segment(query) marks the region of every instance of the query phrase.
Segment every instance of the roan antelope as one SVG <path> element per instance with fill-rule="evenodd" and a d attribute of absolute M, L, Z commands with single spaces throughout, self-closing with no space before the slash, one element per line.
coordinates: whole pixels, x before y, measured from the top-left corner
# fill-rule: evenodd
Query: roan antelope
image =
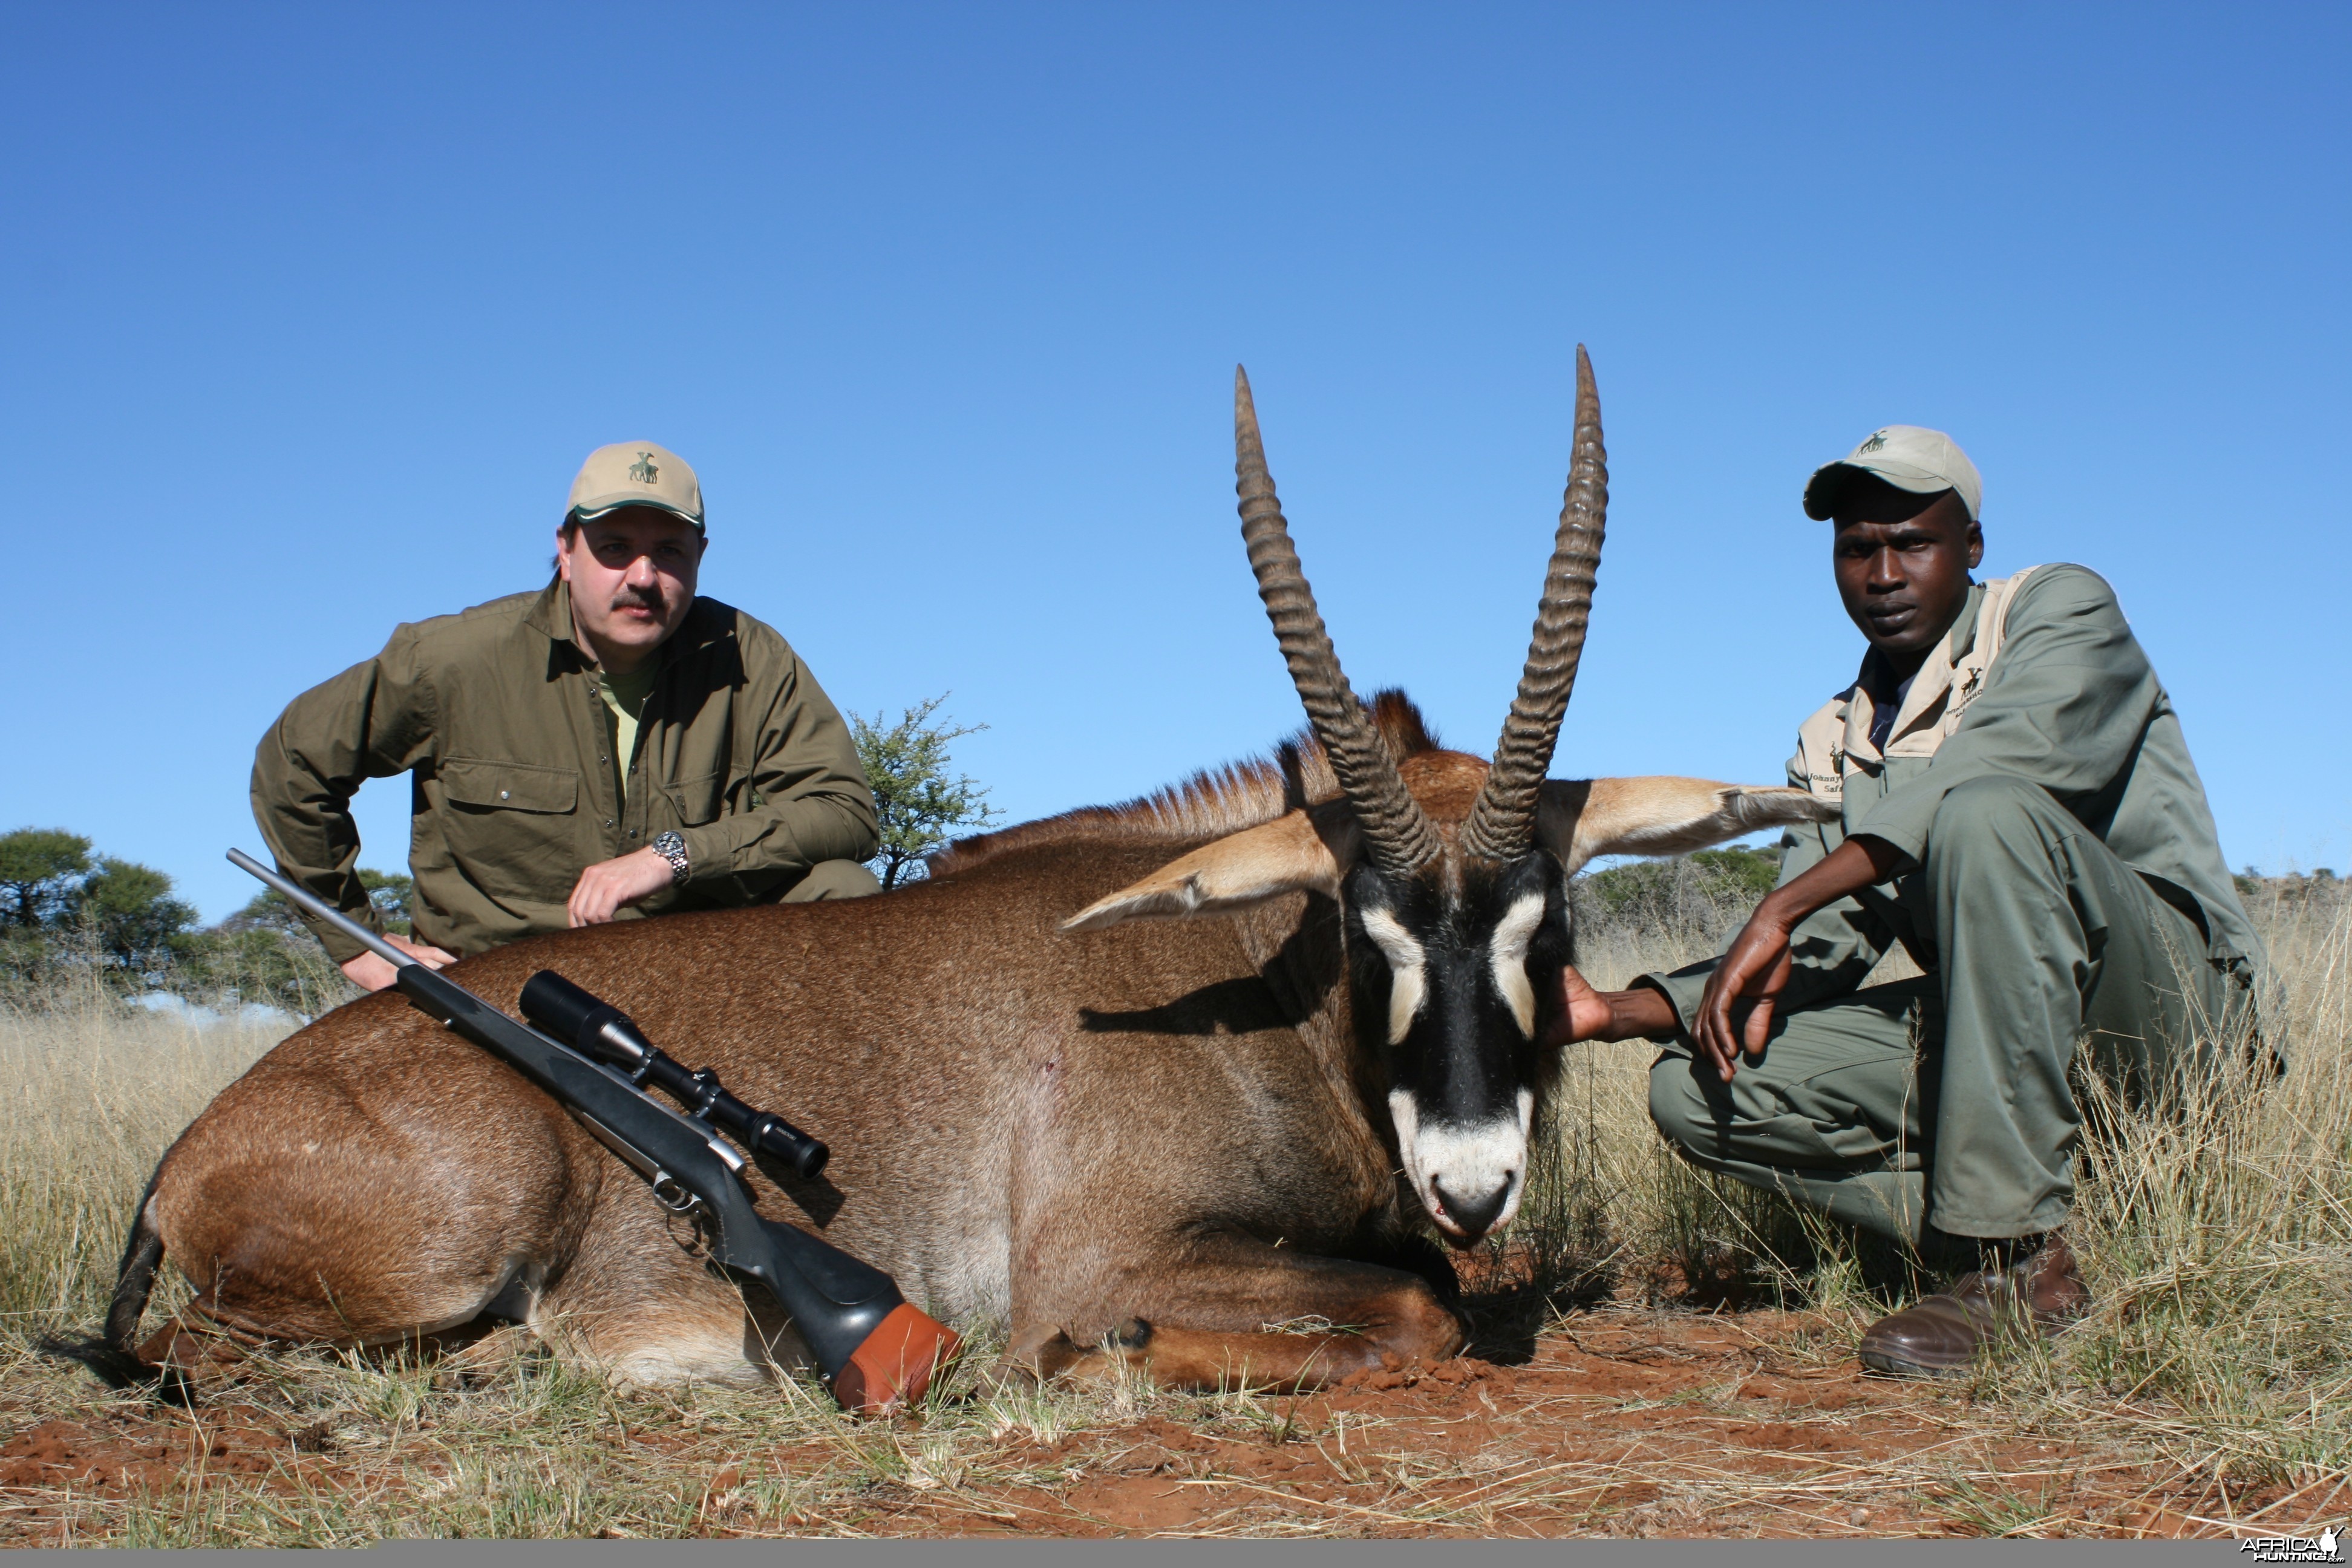
<path fill-rule="evenodd" d="M 615 1003 L 678 1056 L 708 1063 L 750 1101 L 785 1109 L 838 1151 L 817 1183 L 767 1168 L 753 1189 L 770 1214 L 799 1219 L 887 1269 L 936 1315 L 1004 1321 L 1013 1364 L 1044 1375 L 1129 1363 L 1168 1384 L 1310 1385 L 1397 1358 L 1444 1359 L 1463 1342 L 1444 1255 L 1419 1236 L 1422 1217 L 1462 1246 L 1508 1222 L 1523 1199 L 1531 1115 L 1555 1065 L 1538 1045 L 1570 947 L 1568 879 L 1595 854 L 1680 852 L 1816 814 L 1805 794 L 1674 778 L 1545 780 L 1584 637 L 1606 504 L 1599 401 L 1580 350 L 1574 459 L 1529 657 L 1493 763 L 1437 747 L 1401 694 L 1361 706 L 1343 676 L 1279 512 L 1245 380 L 1236 377 L 1237 485 L 1248 555 L 1311 727 L 1271 759 L 1223 769 L 1126 806 L 1081 810 L 953 846 L 913 889 L 872 900 L 672 916 L 523 941 L 457 964 L 452 977 L 509 1011 L 527 976 L 550 966 Z M 158 1365 L 263 1340 L 379 1343 L 519 1320 L 639 1382 L 755 1379 L 800 1357 L 789 1324 L 751 1320 L 741 1297 L 680 1245 L 645 1185 L 555 1105 L 497 1062 L 383 993 L 343 1006 L 288 1039 L 217 1098 L 164 1155 L 138 1213 L 107 1328 L 115 1350 Z M 194 1303 L 133 1352 L 141 1313 L 166 1252 L 198 1287 Z M 1349 1332 L 1275 1331 L 1318 1318 Z"/>

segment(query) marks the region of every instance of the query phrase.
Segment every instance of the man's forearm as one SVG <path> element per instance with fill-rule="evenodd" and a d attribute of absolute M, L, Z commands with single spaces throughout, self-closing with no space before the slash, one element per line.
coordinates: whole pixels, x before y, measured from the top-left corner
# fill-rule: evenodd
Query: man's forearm
<path fill-rule="evenodd" d="M 1607 1026 L 1591 1038 L 1612 1042 L 1672 1035 L 1680 1028 L 1680 1020 L 1665 994 L 1652 986 L 1643 985 L 1624 991 L 1600 994 L 1609 1005 L 1611 1016 Z"/>
<path fill-rule="evenodd" d="M 845 795 L 827 794 L 770 801 L 756 808 L 680 832 L 689 857 L 689 878 L 766 871 L 798 871 L 825 860 L 869 858 L 878 845 L 878 827 L 870 807 Z"/>
<path fill-rule="evenodd" d="M 1826 906 L 1889 879 L 1906 858 L 1901 850 L 1884 840 L 1864 835 L 1845 839 L 1839 847 L 1798 877 L 1767 895 L 1750 919 L 1787 932 Z"/>

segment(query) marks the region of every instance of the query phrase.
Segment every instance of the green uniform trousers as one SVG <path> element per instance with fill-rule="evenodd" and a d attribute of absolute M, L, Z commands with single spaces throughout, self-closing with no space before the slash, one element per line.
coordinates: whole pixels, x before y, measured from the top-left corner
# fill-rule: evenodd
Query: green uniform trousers
<path fill-rule="evenodd" d="M 2067 1077 L 2079 1041 L 2133 1103 L 2145 1102 L 2202 1041 L 2218 1037 L 2244 991 L 2209 963 L 2207 936 L 2038 784 L 1995 775 L 1953 788 L 1936 812 L 1923 865 L 1901 889 L 1917 937 L 1932 942 L 1939 962 L 1933 974 L 1848 994 L 1776 1017 L 1760 1062 L 1744 1059 L 1728 1085 L 1695 1057 L 1686 1039 L 1669 1045 L 1652 1070 L 1649 1103 L 1659 1130 L 1696 1165 L 1805 1201 L 1853 1226 L 1917 1246 L 1929 1227 L 1950 1237 L 2001 1239 L 2055 1228 L 2072 1206 L 2072 1160 L 2083 1121 Z"/>

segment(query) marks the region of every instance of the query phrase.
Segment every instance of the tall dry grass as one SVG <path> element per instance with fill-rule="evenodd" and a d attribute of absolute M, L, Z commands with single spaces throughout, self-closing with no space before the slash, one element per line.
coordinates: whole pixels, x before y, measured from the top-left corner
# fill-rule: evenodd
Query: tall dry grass
<path fill-rule="evenodd" d="M 144 1011 L 126 1002 L 86 967 L 64 970 L 41 994 L 0 995 L 0 1083 L 8 1086 L 15 1108 L 0 1130 L 0 1324 L 17 1336 L 45 1333 L 85 1321 L 107 1300 L 135 1203 L 162 1152 L 212 1097 L 288 1033 L 290 1023 L 202 1022 L 202 1014 Z"/>

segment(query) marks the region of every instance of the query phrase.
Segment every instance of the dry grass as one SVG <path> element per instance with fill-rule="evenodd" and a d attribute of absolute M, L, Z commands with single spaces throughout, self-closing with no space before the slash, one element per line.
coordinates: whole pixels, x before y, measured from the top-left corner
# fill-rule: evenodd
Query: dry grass
<path fill-rule="evenodd" d="M 288 1027 L 203 1026 L 185 1015 L 139 1011 L 88 980 L 62 985 L 37 1005 L 23 998 L 0 1001 L 0 1081 L 13 1086 L 16 1107 L 0 1136 L 0 1315 L 17 1335 L 82 1321 L 106 1300 L 135 1203 L 163 1151 L 215 1094 L 283 1037 Z"/>
<path fill-rule="evenodd" d="M 1873 1460 L 1787 1469 L 1729 1440 L 1719 1449 L 1633 1445 L 1608 1463 L 1531 1458 L 1522 1426 L 1475 1447 L 1433 1445 L 1420 1427 L 1301 1400 L 1171 1394 L 1136 1384 L 1003 1390 L 982 1374 L 997 1340 L 980 1323 L 973 1354 L 915 1421 L 850 1423 L 812 1385 L 635 1394 L 534 1352 L 466 1372 L 404 1360 L 288 1354 L 262 1362 L 235 1400 L 170 1417 L 199 1453 L 236 1454 L 236 1427 L 274 1456 L 250 1475 L 175 1463 L 129 1487 L 0 1491 L 0 1537 L 160 1545 L 343 1544 L 389 1537 L 893 1533 L 913 1529 L 1066 1528 L 1094 1479 L 1130 1461 L 1139 1426 L 1173 1423 L 1202 1448 L 1160 1467 L 1213 1505 L 1183 1518 L 1188 1533 L 1658 1531 L 1719 1525 L 1861 1532 L 1940 1528 L 2024 1534 L 2129 1529 L 2136 1495 L 2209 1498 L 2188 1520 L 2223 1528 L 2251 1489 L 2269 1488 L 2270 1524 L 2324 1513 L 2352 1444 L 2352 904 L 2305 898 L 2261 910 L 2287 991 L 2291 1073 L 2274 1084 L 2218 1071 L 2173 1121 L 2105 1108 L 2074 1228 L 2100 1303 L 2093 1318 L 2037 1357 L 1990 1364 L 1970 1384 L 1919 1401 L 1934 1439 Z M 1588 1342 L 1622 1323 L 1664 1342 L 1679 1324 L 1724 1322 L 1761 1348 L 1674 1392 L 1509 1419 L 1674 1418 L 1737 1431 L 1758 1412 L 1757 1375 L 1777 1369 L 1776 1421 L 1823 1424 L 1789 1392 L 1848 1363 L 1853 1332 L 1905 1285 L 1903 1269 L 1766 1196 L 1697 1175 L 1666 1154 L 1646 1120 L 1644 1047 L 1580 1051 L 1553 1111 L 1552 1159 L 1503 1265 L 1533 1276 L 1517 1300 L 1489 1300 L 1486 1338 Z M 0 1151 L 0 1441 L 58 1420 L 154 1426 L 158 1411 L 141 1393 L 112 1393 L 42 1346 L 93 1326 L 110 1289 L 123 1227 L 157 1153 L 208 1098 L 272 1043 L 276 1033 L 136 1014 L 96 990 L 0 1005 L 0 1069 L 20 1090 Z M 1586 927 L 1586 966 L 1601 984 L 1705 955 L 1741 911 L 1701 881 L 1664 905 Z M 1214 1456 L 1242 1442 L 1266 1452 L 1315 1450 L 1349 1489 L 1309 1496 Z M 1695 1319 L 1691 1311 L 1762 1305 L 1801 1311 Z"/>

